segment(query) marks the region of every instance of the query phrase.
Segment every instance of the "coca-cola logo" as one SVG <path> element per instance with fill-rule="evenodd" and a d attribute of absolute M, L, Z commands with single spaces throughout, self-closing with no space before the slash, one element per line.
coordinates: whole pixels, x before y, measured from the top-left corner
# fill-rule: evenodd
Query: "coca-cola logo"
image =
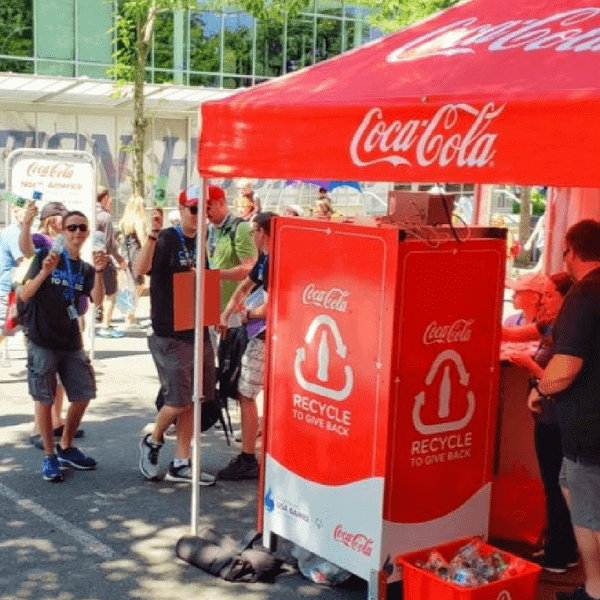
<path fill-rule="evenodd" d="M 439 108 L 431 119 L 412 119 L 404 121 L 394 120 L 388 122 L 380 108 L 373 108 L 366 113 L 351 142 L 350 151 L 352 160 L 356 166 L 367 166 L 382 162 L 388 162 L 395 166 L 401 165 L 426 167 L 434 163 L 444 167 L 453 163 L 460 167 L 484 167 L 495 157 L 494 146 L 498 135 L 488 131 L 492 123 L 504 110 L 505 105 L 498 106 L 491 102 L 479 109 L 465 103 L 445 105 Z"/>
<path fill-rule="evenodd" d="M 73 165 L 69 163 L 63 163 L 41 164 L 37 162 L 31 162 L 27 168 L 27 176 L 36 176 L 52 178 L 59 178 L 68 179 L 73 177 L 74 171 Z"/>
<path fill-rule="evenodd" d="M 344 290 L 335 287 L 328 290 L 321 290 L 316 288 L 315 284 L 311 283 L 304 288 L 302 299 L 303 304 L 308 305 L 312 305 L 338 312 L 347 312 L 348 308 L 348 304 L 347 300 L 350 293 L 348 290 Z"/>
<path fill-rule="evenodd" d="M 334 528 L 333 536 L 334 540 L 343 544 L 354 551 L 358 552 L 363 555 L 369 557 L 371 556 L 373 548 L 373 539 L 361 533 L 351 533 L 344 530 L 341 524 L 339 524 Z"/>
<path fill-rule="evenodd" d="M 552 49 L 557 52 L 597 52 L 600 48 L 600 27 L 585 29 L 572 26 L 600 15 L 600 8 L 588 7 L 563 12 L 537 19 L 515 19 L 494 24 L 478 24 L 478 17 L 472 17 L 457 21 L 434 30 L 396 49 L 387 56 L 387 61 L 391 63 L 425 58 L 438 55 L 447 56 L 476 53 L 475 46 L 482 47 L 486 45 L 489 52 L 505 51 L 519 48 L 527 52 Z"/>
<path fill-rule="evenodd" d="M 426 345 L 437 343 L 442 344 L 462 343 L 470 341 L 472 333 L 472 326 L 475 320 L 458 319 L 452 323 L 447 325 L 440 325 L 435 321 L 430 322 L 424 330 L 422 341 Z"/>

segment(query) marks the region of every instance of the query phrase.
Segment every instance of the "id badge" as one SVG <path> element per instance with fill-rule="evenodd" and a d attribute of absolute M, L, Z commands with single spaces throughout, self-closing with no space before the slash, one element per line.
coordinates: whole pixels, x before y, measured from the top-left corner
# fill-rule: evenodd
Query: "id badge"
<path fill-rule="evenodd" d="M 69 317 L 71 320 L 75 320 L 78 318 L 78 314 L 76 309 L 74 305 L 71 303 L 68 307 L 68 313 Z"/>

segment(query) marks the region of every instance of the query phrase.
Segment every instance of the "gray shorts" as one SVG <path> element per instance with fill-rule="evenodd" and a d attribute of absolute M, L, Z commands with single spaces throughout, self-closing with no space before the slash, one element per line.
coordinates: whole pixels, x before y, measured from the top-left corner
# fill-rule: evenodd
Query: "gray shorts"
<path fill-rule="evenodd" d="M 33 399 L 44 404 L 53 404 L 57 383 L 57 374 L 66 392 L 70 402 L 86 402 L 96 397 L 96 384 L 94 371 L 89 360 L 83 350 L 69 351 L 57 351 L 40 347 L 28 340 L 28 354 L 27 363 L 29 392 Z"/>
<path fill-rule="evenodd" d="M 194 347 L 193 343 L 170 338 L 157 336 L 153 333 L 148 339 L 148 345 L 157 369 L 161 388 L 161 393 L 165 404 L 171 407 L 182 408 L 192 404 L 193 400 L 193 379 Z M 214 351 L 209 337 L 204 335 L 204 344 L 203 396 L 207 399 L 213 399 L 215 395 L 216 381 Z"/>
<path fill-rule="evenodd" d="M 566 481 L 571 499 L 571 519 L 574 525 L 594 531 L 600 531 L 600 464 L 592 464 L 577 462 L 564 458 L 563 463 L 566 473 Z"/>
<path fill-rule="evenodd" d="M 245 397 L 255 399 L 263 387 L 264 365 L 264 353 L 265 341 L 256 337 L 250 339 L 242 358 L 240 376 L 238 386 L 238 392 Z"/>

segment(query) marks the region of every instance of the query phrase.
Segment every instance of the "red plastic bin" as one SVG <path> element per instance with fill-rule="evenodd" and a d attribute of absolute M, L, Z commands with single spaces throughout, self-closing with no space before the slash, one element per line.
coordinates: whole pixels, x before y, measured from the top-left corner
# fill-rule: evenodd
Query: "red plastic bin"
<path fill-rule="evenodd" d="M 420 561 L 426 562 L 430 552 L 436 549 L 446 560 L 450 561 L 461 547 L 473 540 L 473 538 L 467 538 L 430 548 L 405 554 L 396 558 L 396 563 L 403 569 L 403 600 L 534 600 L 536 596 L 537 581 L 541 571 L 541 567 L 523 559 L 484 543 L 483 547 L 491 552 L 496 551 L 500 552 L 508 563 L 518 560 L 523 566 L 522 572 L 517 575 L 476 587 L 463 587 L 441 579 L 434 574 L 421 568 L 415 567 L 415 562 Z"/>

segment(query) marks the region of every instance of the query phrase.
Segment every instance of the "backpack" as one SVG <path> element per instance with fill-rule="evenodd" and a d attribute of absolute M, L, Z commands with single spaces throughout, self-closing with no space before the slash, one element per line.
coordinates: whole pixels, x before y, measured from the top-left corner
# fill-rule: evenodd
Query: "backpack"
<path fill-rule="evenodd" d="M 226 335 L 220 339 L 217 355 L 218 357 L 217 380 L 219 387 L 219 397 L 225 406 L 228 398 L 237 398 L 239 377 L 241 370 L 241 361 L 248 342 L 247 332 L 245 326 L 241 326 L 228 329 Z"/>

